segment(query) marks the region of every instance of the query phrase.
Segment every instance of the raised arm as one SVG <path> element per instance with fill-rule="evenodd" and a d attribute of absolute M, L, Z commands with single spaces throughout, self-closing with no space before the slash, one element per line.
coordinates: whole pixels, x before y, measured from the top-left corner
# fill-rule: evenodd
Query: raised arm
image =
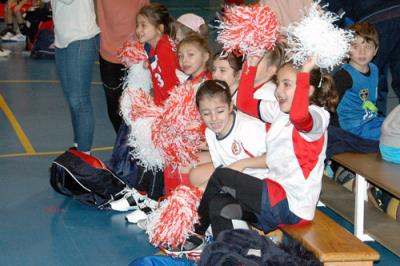
<path fill-rule="evenodd" d="M 254 99 L 253 95 L 254 93 L 254 82 L 257 70 L 257 66 L 249 66 L 247 61 L 243 67 L 243 68 L 239 84 L 237 95 L 237 100 L 236 105 L 239 110 L 252 116 L 260 119 L 258 110 L 259 106 L 259 100 Z"/>

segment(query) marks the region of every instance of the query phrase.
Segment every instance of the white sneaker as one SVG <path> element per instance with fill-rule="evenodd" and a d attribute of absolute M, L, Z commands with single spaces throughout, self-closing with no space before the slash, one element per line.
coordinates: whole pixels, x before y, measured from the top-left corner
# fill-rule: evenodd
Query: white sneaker
<path fill-rule="evenodd" d="M 16 36 L 12 33 L 11 32 L 7 32 L 1 39 L 4 41 L 10 41 L 12 37 Z"/>
<path fill-rule="evenodd" d="M 146 220 L 147 218 L 147 214 L 143 211 L 139 209 L 138 209 L 125 216 L 126 221 L 130 223 L 138 223 L 140 221 Z"/>
<path fill-rule="evenodd" d="M 145 201 L 146 197 L 146 196 L 141 195 L 136 189 L 133 188 L 128 192 L 120 199 L 110 202 L 110 208 L 117 211 L 127 211 L 137 209 L 139 204 Z"/>
<path fill-rule="evenodd" d="M 11 54 L 11 50 L 5 49 L 0 49 L 0 57 L 6 57 L 10 55 Z"/>
<path fill-rule="evenodd" d="M 26 36 L 20 33 L 19 33 L 14 36 L 10 38 L 10 41 L 19 42 L 25 42 L 26 38 Z"/>

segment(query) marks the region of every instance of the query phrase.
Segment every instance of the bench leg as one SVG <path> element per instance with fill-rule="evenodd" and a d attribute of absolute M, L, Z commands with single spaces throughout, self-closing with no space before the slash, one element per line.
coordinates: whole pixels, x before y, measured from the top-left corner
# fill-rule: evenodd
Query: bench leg
<path fill-rule="evenodd" d="M 373 240 L 369 235 L 365 234 L 364 233 L 364 206 L 366 198 L 365 196 L 367 187 L 367 183 L 364 177 L 358 174 L 356 174 L 355 197 L 355 204 L 354 231 L 354 235 L 358 238 L 363 241 L 369 241 Z"/>

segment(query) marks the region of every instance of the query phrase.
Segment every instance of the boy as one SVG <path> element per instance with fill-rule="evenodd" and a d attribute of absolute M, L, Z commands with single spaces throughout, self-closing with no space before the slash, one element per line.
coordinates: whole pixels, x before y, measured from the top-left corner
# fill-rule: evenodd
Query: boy
<path fill-rule="evenodd" d="M 383 122 L 383 118 L 378 116 L 376 107 L 378 79 L 379 76 L 378 69 L 371 61 L 377 53 L 379 43 L 378 38 L 378 34 L 374 26 L 366 22 L 353 24 L 349 29 L 354 31 L 355 37 L 350 50 L 350 58 L 348 63 L 343 65 L 341 69 L 333 76 L 336 84 L 340 100 L 337 111 L 339 122 L 341 128 L 358 136 L 364 139 L 379 140 L 380 134 L 380 129 Z"/>

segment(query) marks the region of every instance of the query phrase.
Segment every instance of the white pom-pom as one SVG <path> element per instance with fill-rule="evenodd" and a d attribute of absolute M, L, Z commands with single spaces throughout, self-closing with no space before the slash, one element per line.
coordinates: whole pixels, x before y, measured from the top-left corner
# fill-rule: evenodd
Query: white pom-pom
<path fill-rule="evenodd" d="M 336 14 L 325 10 L 323 8 L 319 8 L 318 3 L 314 3 L 310 8 L 305 17 L 300 22 L 291 24 L 287 27 L 287 37 L 288 49 L 286 50 L 288 54 L 288 59 L 293 62 L 296 66 L 300 66 L 311 56 L 316 55 L 318 59 L 317 65 L 321 68 L 331 70 L 336 66 L 341 64 L 346 57 L 351 45 L 353 38 L 353 34 L 349 31 L 344 30 L 339 28 L 332 23 L 340 19 Z"/>
<path fill-rule="evenodd" d="M 134 121 L 131 125 L 131 131 L 128 142 L 129 146 L 133 147 L 131 154 L 134 158 L 140 160 L 137 162 L 148 170 L 153 170 L 155 171 L 163 169 L 164 160 L 158 148 L 155 147 L 152 140 L 152 125 L 155 119 L 155 118 L 150 117 L 146 118 L 141 118 Z"/>
<path fill-rule="evenodd" d="M 181 246 L 189 235 L 189 232 L 194 232 L 194 224 L 199 222 L 199 216 L 197 210 L 202 194 L 202 193 L 198 188 L 183 186 L 178 186 L 172 193 L 172 195 L 165 200 L 161 202 L 160 207 L 151 214 L 148 218 L 147 228 L 146 232 L 148 235 L 150 243 L 157 247 L 168 247 L 177 248 Z"/>

